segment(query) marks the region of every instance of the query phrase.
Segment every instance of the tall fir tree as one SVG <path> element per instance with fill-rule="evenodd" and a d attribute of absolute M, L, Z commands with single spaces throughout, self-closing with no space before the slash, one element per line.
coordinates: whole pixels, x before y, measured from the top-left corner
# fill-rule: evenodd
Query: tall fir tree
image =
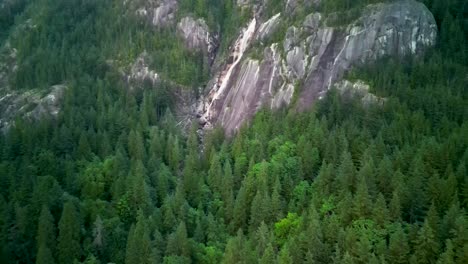
<path fill-rule="evenodd" d="M 80 236 L 81 230 L 79 219 L 80 219 L 75 206 L 71 200 L 65 203 L 59 223 L 59 234 L 57 240 L 57 249 L 58 263 L 63 264 L 69 263 L 79 259 L 81 256 L 81 248 L 80 244 L 81 234 Z"/>

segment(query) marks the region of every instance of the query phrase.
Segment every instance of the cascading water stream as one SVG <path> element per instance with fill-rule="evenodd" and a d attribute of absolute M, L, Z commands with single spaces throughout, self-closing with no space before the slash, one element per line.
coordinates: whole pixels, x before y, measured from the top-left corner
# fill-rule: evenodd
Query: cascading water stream
<path fill-rule="evenodd" d="M 244 29 L 242 33 L 236 41 L 234 47 L 233 51 L 230 56 L 230 57 L 234 58 L 234 62 L 226 67 L 229 67 L 224 70 L 225 74 L 222 74 L 212 88 L 212 90 L 216 89 L 214 94 L 208 105 L 202 118 L 208 122 L 210 122 L 212 115 L 213 111 L 213 105 L 216 101 L 221 99 L 228 85 L 232 75 L 233 71 L 242 59 L 243 56 L 255 34 L 257 22 L 254 17 L 249 24 L 247 28 Z M 218 89 L 215 87 L 218 86 Z"/>

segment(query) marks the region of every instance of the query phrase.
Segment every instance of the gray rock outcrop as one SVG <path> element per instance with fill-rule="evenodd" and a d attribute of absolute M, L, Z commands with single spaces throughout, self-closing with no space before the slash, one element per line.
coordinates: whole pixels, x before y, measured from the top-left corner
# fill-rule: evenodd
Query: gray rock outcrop
<path fill-rule="evenodd" d="M 268 39 L 271 35 L 275 33 L 279 26 L 281 22 L 281 13 L 278 13 L 262 24 L 260 26 L 257 32 L 256 37 L 259 41 L 264 41 Z"/>
<path fill-rule="evenodd" d="M 149 55 L 144 51 L 136 60 L 132 65 L 128 73 L 123 70 L 123 74 L 127 82 L 131 88 L 133 83 L 140 84 L 147 82 L 153 84 L 153 85 L 160 80 L 159 74 L 153 70 L 149 66 Z"/>
<path fill-rule="evenodd" d="M 306 110 L 317 100 L 324 96 L 329 89 L 342 78 L 347 71 L 353 67 L 374 61 L 385 56 L 401 56 L 421 54 L 427 47 L 434 45 L 437 35 L 437 26 L 431 13 L 423 4 L 412 0 L 371 5 L 364 9 L 361 16 L 349 25 L 338 27 L 327 26 L 327 19 L 317 12 L 307 16 L 299 28 L 291 27 L 287 30 L 283 44 L 283 51 L 279 50 L 280 44 L 276 44 L 266 47 L 263 57 L 259 60 L 242 57 L 244 53 L 234 52 L 236 58 L 243 58 L 237 63 L 227 62 L 229 73 L 222 81 L 223 85 L 209 85 L 209 93 L 217 96 L 207 96 L 202 104 L 202 123 L 209 127 L 215 124 L 222 125 L 228 135 L 232 134 L 245 122 L 249 120 L 260 107 L 265 106 L 276 108 L 284 104 L 291 104 L 294 93 L 299 93 L 295 102 L 295 109 Z M 246 47 L 252 38 L 258 38 L 261 33 L 258 26 L 249 30 L 255 19 L 243 30 L 237 42 L 243 42 Z M 295 91 L 296 83 L 302 83 L 300 90 Z M 247 33 L 250 37 L 246 38 Z"/>
<path fill-rule="evenodd" d="M 379 97 L 371 93 L 369 84 L 368 84 L 361 80 L 359 80 L 352 82 L 348 80 L 342 80 L 333 85 L 339 93 L 347 99 L 352 99 L 356 98 L 360 100 L 364 106 L 377 105 L 384 105 L 386 98 Z"/>
<path fill-rule="evenodd" d="M 206 55 L 209 59 L 211 64 L 212 60 L 213 61 L 216 50 L 218 46 L 218 40 L 216 34 L 212 35 L 210 32 L 209 28 L 203 18 L 195 19 L 191 17 L 183 17 L 177 26 L 178 31 L 184 42 L 186 47 L 191 50 L 201 52 Z"/>
<path fill-rule="evenodd" d="M 298 103 L 300 110 L 310 107 L 311 103 L 322 95 L 353 66 L 365 63 L 386 56 L 403 56 L 412 54 L 416 55 L 422 53 L 425 48 L 434 44 L 436 40 L 437 30 L 435 21 L 429 10 L 421 3 L 414 1 L 401 1 L 387 4 L 378 4 L 369 6 L 355 22 L 343 29 L 324 26 L 319 28 L 306 39 L 310 44 L 309 53 L 312 57 L 308 75 L 305 80 L 304 91 Z"/>
<path fill-rule="evenodd" d="M 50 117 L 54 118 L 59 114 L 61 107 L 61 102 L 64 96 L 67 86 L 63 85 L 56 85 L 47 90 L 30 90 L 25 92 L 15 91 L 8 91 L 0 97 L 0 131 L 4 131 L 9 128 L 17 117 L 21 117 L 33 120 L 37 120 L 46 117 Z"/>

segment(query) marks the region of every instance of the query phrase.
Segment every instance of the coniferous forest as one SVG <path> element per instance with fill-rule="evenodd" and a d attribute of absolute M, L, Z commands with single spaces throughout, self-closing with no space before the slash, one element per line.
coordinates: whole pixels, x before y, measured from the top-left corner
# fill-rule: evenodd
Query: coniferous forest
<path fill-rule="evenodd" d="M 206 61 L 182 49 L 179 39 L 162 29 L 143 36 L 142 24 L 117 14 L 123 7 L 118 0 L 22 0 L 0 15 L 0 43 L 4 44 L 7 38 L 18 47 L 18 71 L 10 81 L 13 88 L 19 90 L 42 88 L 61 82 L 69 85 L 58 118 L 33 121 L 18 118 L 8 132 L 0 133 L 0 263 L 83 264 L 111 263 L 139 264 L 154 263 L 386 263 L 390 264 L 411 263 L 468 263 L 468 3 L 463 0 L 423 0 L 435 16 L 439 30 L 438 43 L 419 58 L 386 58 L 351 71 L 347 77 L 368 81 L 376 94 L 387 99 L 384 105 L 367 106 L 332 90 L 309 111 L 299 113 L 293 109 L 262 110 L 233 137 L 225 138 L 222 128 L 216 128 L 200 139 L 195 124 L 188 132 L 179 126 L 170 94 L 171 83 L 163 83 L 155 89 L 127 89 L 119 73 L 105 61 L 110 57 L 129 62 L 143 50 L 147 50 L 163 75 L 193 89 L 207 81 Z M 230 1 L 181 1 L 182 10 L 197 2 L 200 15 L 212 21 L 221 21 L 222 43 L 231 41 L 244 16 Z M 15 34 L 16 24 L 36 12 L 35 28 L 24 34 Z M 332 0 L 329 8 L 340 10 L 350 5 L 348 1 Z M 355 1 L 359 6 L 367 1 Z"/>

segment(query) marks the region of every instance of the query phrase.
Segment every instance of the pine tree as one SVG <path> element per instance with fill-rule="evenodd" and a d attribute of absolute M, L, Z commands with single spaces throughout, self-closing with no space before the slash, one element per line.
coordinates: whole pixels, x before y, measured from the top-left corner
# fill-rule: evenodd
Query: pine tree
<path fill-rule="evenodd" d="M 456 257 L 456 261 L 459 263 L 464 263 L 468 262 L 468 222 L 465 216 L 461 215 L 456 218 L 454 227 L 451 231 L 451 235 L 453 236 L 452 242 L 454 249 Z"/>
<path fill-rule="evenodd" d="M 139 160 L 143 162 L 146 162 L 146 152 L 143 141 L 143 138 L 140 132 L 133 130 L 129 133 L 128 144 L 128 152 L 131 159 Z"/>
<path fill-rule="evenodd" d="M 384 228 L 389 219 L 389 212 L 386 205 L 385 199 L 382 193 L 379 193 L 373 207 L 372 218 L 379 226 L 379 227 Z"/>
<path fill-rule="evenodd" d="M 257 193 L 254 198 L 251 204 L 249 225 L 252 229 L 256 229 L 262 222 L 267 221 L 266 217 L 270 211 L 269 209 L 270 205 L 270 199 L 266 193 L 267 192 L 263 192 L 257 191 Z"/>
<path fill-rule="evenodd" d="M 266 222 L 261 222 L 261 224 L 260 224 L 255 232 L 254 238 L 253 238 L 255 243 L 257 252 L 259 256 L 262 256 L 267 247 L 267 245 L 271 243 L 271 236 L 268 227 L 265 223 Z"/>
<path fill-rule="evenodd" d="M 275 180 L 275 182 L 273 187 L 273 191 L 271 197 L 271 204 L 270 206 L 271 210 L 270 214 L 271 222 L 275 222 L 277 220 L 281 219 L 283 216 L 283 206 L 281 194 L 281 186 L 278 176 Z"/>
<path fill-rule="evenodd" d="M 439 250 L 439 246 L 435 239 L 434 233 L 427 220 L 426 220 L 421 228 L 418 233 L 418 237 L 416 240 L 415 251 L 415 255 L 418 263 L 434 263 L 436 262 Z"/>
<path fill-rule="evenodd" d="M 130 200 L 132 208 L 136 211 L 139 209 L 144 210 L 142 211 L 149 214 L 149 209 L 151 204 L 151 200 L 149 194 L 148 187 L 146 181 L 147 176 L 146 173 L 146 169 L 143 164 L 141 160 L 135 160 L 135 168 L 133 169 L 129 178 L 130 181 L 128 185 L 130 193 Z"/>
<path fill-rule="evenodd" d="M 398 191 L 394 191 L 393 194 L 392 198 L 389 205 L 389 215 L 391 220 L 394 221 L 400 221 L 401 219 L 401 204 L 399 195 Z"/>
<path fill-rule="evenodd" d="M 227 241 L 226 247 L 224 255 L 222 262 L 222 264 L 230 264 L 243 263 L 245 256 L 243 255 L 243 251 L 244 237 L 241 229 L 239 229 L 236 236 L 231 238 Z"/>
<path fill-rule="evenodd" d="M 262 264 L 273 264 L 277 263 L 276 258 L 276 256 L 274 252 L 273 247 L 271 243 L 269 243 L 264 252 L 261 256 L 259 263 Z"/>
<path fill-rule="evenodd" d="M 454 264 L 456 263 L 454 258 L 455 256 L 453 245 L 451 240 L 447 240 L 446 243 L 446 247 L 445 252 L 441 254 L 437 262 L 437 264 Z M 462 263 L 461 261 L 460 263 Z"/>
<path fill-rule="evenodd" d="M 70 201 L 65 203 L 60 221 L 59 222 L 59 233 L 57 241 L 58 263 L 65 264 L 78 260 L 81 255 L 80 238 L 80 228 L 79 217 L 76 211 L 75 205 Z"/>
<path fill-rule="evenodd" d="M 390 239 L 387 258 L 390 264 L 403 264 L 408 262 L 409 247 L 407 235 L 405 233 L 400 224 L 396 224 L 396 228 L 394 232 L 390 235 Z"/>
<path fill-rule="evenodd" d="M 176 222 L 177 224 L 176 219 L 173 208 L 172 203 L 173 198 L 171 196 L 167 196 L 164 200 L 161 210 L 162 212 L 162 227 L 161 231 L 167 232 L 171 232 L 175 228 Z"/>
<path fill-rule="evenodd" d="M 233 218 L 231 230 L 234 230 L 239 229 L 245 227 L 245 226 L 247 222 L 247 217 L 248 201 L 247 192 L 245 186 L 243 185 L 239 191 L 236 198 L 235 202 L 234 211 L 234 218 Z"/>
<path fill-rule="evenodd" d="M 88 138 L 86 134 L 86 132 L 82 132 L 79 140 L 77 152 L 77 157 L 83 159 L 87 159 L 88 161 L 91 157 L 92 153 L 91 148 L 89 144 Z"/>
<path fill-rule="evenodd" d="M 55 250 L 56 243 L 55 232 L 54 220 L 47 206 L 43 205 L 39 219 L 38 224 L 38 229 L 36 239 L 38 250 L 41 246 L 46 248 L 52 252 Z"/>
<path fill-rule="evenodd" d="M 377 170 L 376 181 L 377 186 L 379 191 L 387 198 L 390 198 L 392 193 L 392 188 L 391 181 L 393 172 L 392 165 L 391 161 L 388 156 L 384 156 L 382 160 L 380 162 Z"/>
<path fill-rule="evenodd" d="M 36 264 L 54 264 L 55 262 L 51 250 L 45 245 L 40 245 L 38 251 L 36 258 Z"/>
<path fill-rule="evenodd" d="M 233 217 L 234 199 L 234 183 L 231 166 L 229 161 L 228 159 L 224 165 L 224 171 L 222 179 L 222 199 L 224 203 L 225 207 L 224 209 L 227 222 L 231 221 Z"/>
<path fill-rule="evenodd" d="M 170 256 L 171 255 L 187 257 L 187 258 L 190 257 L 190 246 L 187 234 L 186 226 L 184 222 L 181 222 L 178 226 L 175 232 L 170 235 L 168 241 L 166 252 L 166 255 Z"/>
<path fill-rule="evenodd" d="M 365 178 L 361 176 L 358 184 L 356 194 L 354 198 L 354 214 L 356 218 L 367 218 L 369 215 L 370 217 L 371 200 L 368 192 L 367 183 Z"/>
<path fill-rule="evenodd" d="M 286 243 L 281 249 L 278 256 L 278 264 L 293 264 L 293 260 L 290 254 L 289 249 L 289 247 Z"/>
<path fill-rule="evenodd" d="M 351 154 L 347 151 L 346 151 L 341 154 L 340 163 L 340 167 L 339 165 L 337 174 L 338 173 L 336 177 L 336 180 L 338 184 L 335 188 L 335 190 L 339 191 L 343 191 L 347 190 L 353 192 L 354 190 L 354 186 L 356 186 L 356 173 L 357 175 L 356 169 L 351 158 Z"/>
<path fill-rule="evenodd" d="M 179 144 L 179 140 L 177 136 L 172 138 L 171 134 L 169 137 L 167 147 L 166 145 L 167 151 L 167 159 L 169 167 L 171 168 L 173 172 L 177 173 L 179 172 L 179 168 L 181 157 L 181 152 Z"/>
<path fill-rule="evenodd" d="M 151 264 L 151 243 L 147 226 L 146 225 L 146 220 L 141 210 L 140 212 L 139 210 L 136 225 L 130 229 L 128 237 L 127 244 L 125 262 L 127 264 Z"/>
<path fill-rule="evenodd" d="M 356 262 L 359 263 L 365 264 L 366 263 L 370 263 L 372 258 L 372 245 L 369 237 L 365 234 L 361 234 L 356 245 Z"/>
<path fill-rule="evenodd" d="M 434 236 L 437 242 L 440 238 L 439 232 L 440 230 L 440 218 L 436 210 L 436 208 L 434 204 L 432 204 L 427 213 L 426 218 L 428 222 L 429 225 L 433 231 L 434 232 Z"/>
<path fill-rule="evenodd" d="M 210 188 L 211 189 L 215 192 L 219 192 L 221 191 L 222 171 L 221 162 L 220 164 L 219 156 L 215 153 L 214 152 L 213 157 L 211 160 L 211 164 L 210 168 L 208 172 L 208 177 L 207 182 Z"/>

